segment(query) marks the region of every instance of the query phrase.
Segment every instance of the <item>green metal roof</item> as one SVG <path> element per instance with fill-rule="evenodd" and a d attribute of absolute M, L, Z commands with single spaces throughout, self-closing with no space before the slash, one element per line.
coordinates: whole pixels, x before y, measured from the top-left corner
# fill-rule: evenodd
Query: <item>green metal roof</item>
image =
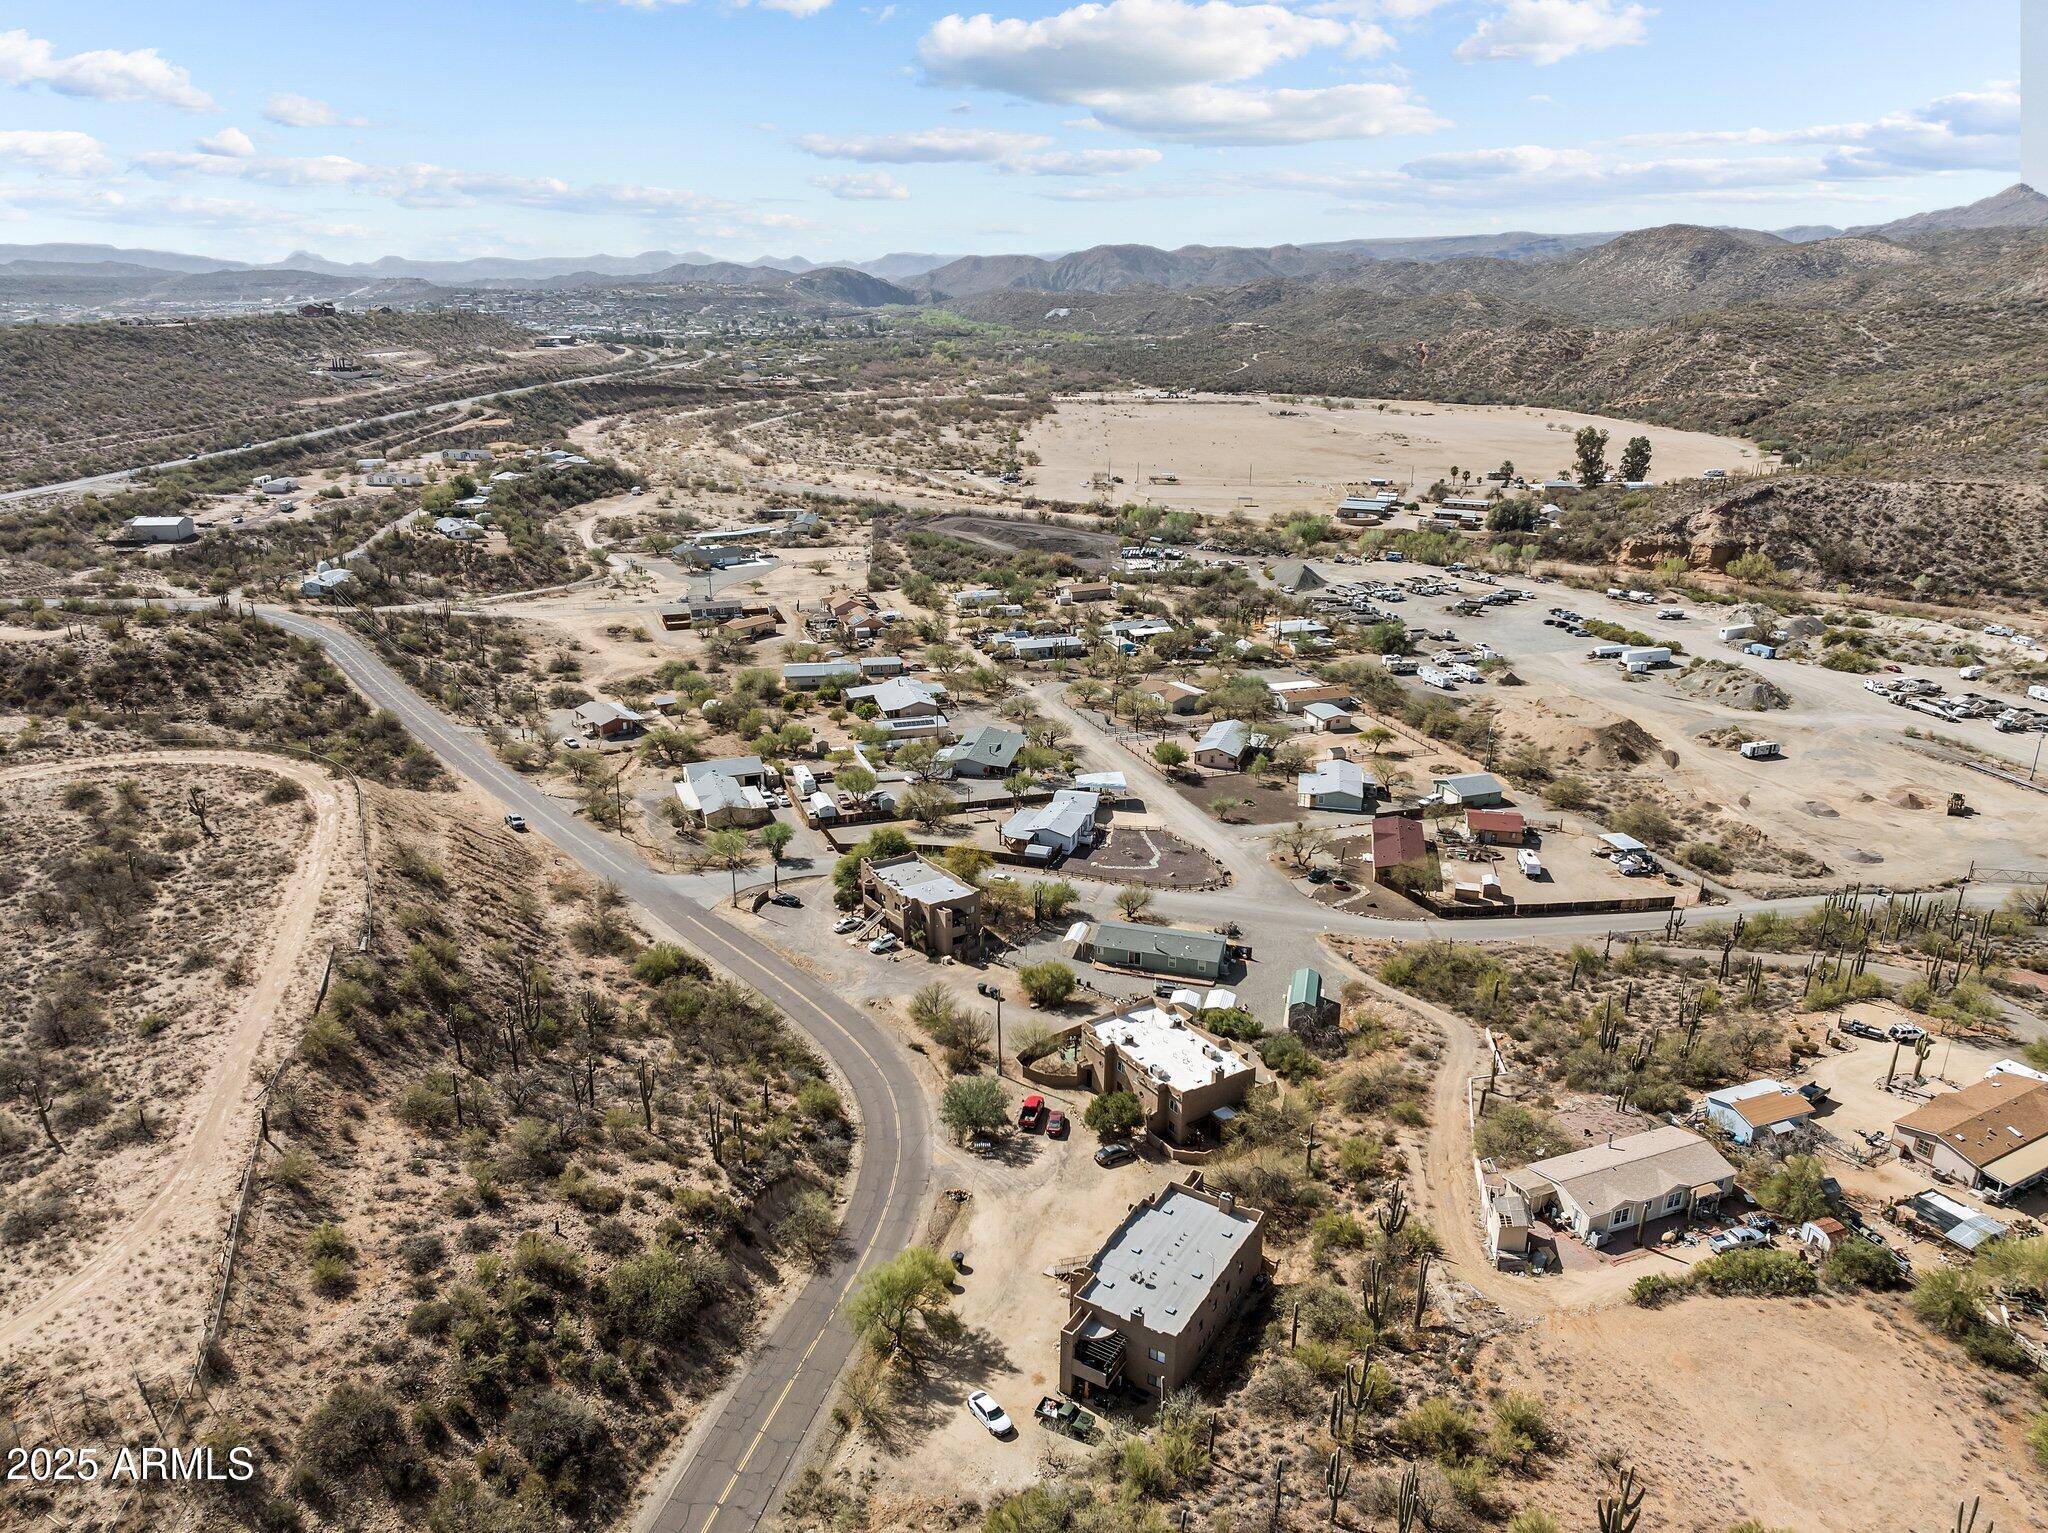
<path fill-rule="evenodd" d="M 1309 967 L 1303 967 L 1294 973 L 1290 981 L 1287 1004 L 1291 1007 L 1304 1004 L 1315 1005 L 1320 1003 L 1323 983 L 1319 972 Z"/>

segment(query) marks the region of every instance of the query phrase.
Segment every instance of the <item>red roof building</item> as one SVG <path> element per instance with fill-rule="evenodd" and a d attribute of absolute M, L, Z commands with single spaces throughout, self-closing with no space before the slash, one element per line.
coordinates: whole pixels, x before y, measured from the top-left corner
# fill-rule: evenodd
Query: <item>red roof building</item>
<path fill-rule="evenodd" d="M 1477 842 L 1519 844 L 1526 840 L 1527 828 L 1525 817 L 1521 811 L 1509 809 L 1467 809 L 1465 816 L 1466 830 Z"/>
<path fill-rule="evenodd" d="M 1372 855 L 1376 876 L 1382 876 L 1389 868 L 1424 857 L 1428 849 L 1425 828 L 1421 820 L 1407 815 L 1384 814 L 1375 817 L 1372 826 Z"/>

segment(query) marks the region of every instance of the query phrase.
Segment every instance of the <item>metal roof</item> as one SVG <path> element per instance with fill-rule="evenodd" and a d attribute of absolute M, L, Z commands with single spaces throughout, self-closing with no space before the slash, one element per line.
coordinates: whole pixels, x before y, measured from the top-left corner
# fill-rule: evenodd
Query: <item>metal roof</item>
<path fill-rule="evenodd" d="M 1168 927 L 1158 927 L 1103 921 L 1096 924 L 1091 944 L 1098 949 L 1106 945 L 1124 952 L 1209 961 L 1220 965 L 1226 957 L 1228 945 L 1224 937 Z"/>

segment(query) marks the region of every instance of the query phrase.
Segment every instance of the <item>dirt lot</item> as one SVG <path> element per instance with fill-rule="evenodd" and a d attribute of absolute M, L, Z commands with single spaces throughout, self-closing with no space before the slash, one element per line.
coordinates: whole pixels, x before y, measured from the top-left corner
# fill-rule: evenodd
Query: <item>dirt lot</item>
<path fill-rule="evenodd" d="M 944 516 L 925 524 L 924 529 L 979 544 L 1000 552 L 1020 551 L 1051 555 L 1066 555 L 1086 564 L 1101 565 L 1117 558 L 1119 543 L 1116 537 L 1066 525 L 1024 519 L 961 515 Z"/>
<path fill-rule="evenodd" d="M 1496 706 L 1502 730 L 1547 752 L 1554 770 L 1584 777 L 1613 804 L 1648 797 L 1689 825 L 1684 839 L 1711 836 L 1730 848 L 1737 870 L 1726 880 L 1750 891 L 1807 891 L 1856 883 L 1919 887 L 1959 875 L 1974 861 L 1993 867 L 2032 867 L 2048 837 L 2048 797 L 1938 759 L 1904 735 L 1914 720 L 2026 769 L 2036 739 L 1997 733 L 1987 721 L 1944 724 L 1896 708 L 1864 689 L 1862 677 L 1805 664 L 1752 662 L 1792 699 L 1789 708 L 1760 715 L 1685 694 L 1674 685 L 1675 669 L 1636 679 L 1587 655 L 1594 642 L 1543 625 L 1547 607 L 1561 603 L 1589 617 L 1609 619 L 1683 645 L 1688 653 L 1726 659 L 1735 652 L 1715 639 L 1713 610 L 1682 602 L 1688 620 L 1659 625 L 1648 609 L 1588 592 L 1535 585 L 1534 599 L 1450 624 L 1465 641 L 1486 640 L 1508 658 L 1523 685 L 1470 689 L 1473 697 Z M 1752 761 L 1709 739 L 1732 727 L 1783 742 L 1783 758 Z M 1978 812 L 1965 820 L 1945 816 L 1946 798 L 1958 790 Z M 1406 619 L 1435 626 L 1438 610 L 1411 602 Z M 1364 578 L 1397 578 L 1403 565 L 1363 565 Z M 1358 567 L 1328 566 L 1331 577 L 1357 578 Z"/>
<path fill-rule="evenodd" d="M 1982 1393 L 1991 1377 L 1930 1336 L 1892 1299 L 1845 1301 L 1723 1300 L 1701 1298 L 1650 1311 L 1629 1306 L 1557 1314 L 1496 1346 L 1490 1359 L 1508 1387 L 1528 1388 L 1546 1400 L 1567 1441 L 1552 1484 L 1585 1486 L 1585 1496 L 1551 1501 L 1569 1529 L 1591 1528 L 1591 1495 L 1606 1478 L 1599 1461 L 1613 1455 L 1635 1466 L 1648 1487 L 1645 1526 L 1718 1533 L 1746 1517 L 1808 1533 L 1861 1533 L 1874 1526 L 1931 1529 L 1951 1525 L 1958 1496 L 1984 1496 L 1983 1522 L 2014 1528 L 2039 1525 L 2040 1482 L 2025 1480 L 2016 1409 L 1987 1405 Z"/>
<path fill-rule="evenodd" d="M 965 1161 L 942 1170 L 942 1185 L 968 1194 L 941 1245 L 966 1254 L 955 1306 L 968 1335 L 928 1384 L 901 1407 L 905 1429 L 897 1442 L 858 1442 L 843 1460 L 850 1477 L 875 1469 L 887 1484 L 917 1489 L 901 1498 L 903 1510 L 919 1501 L 1013 1491 L 1044 1476 L 1046 1459 L 1073 1461 L 1087 1449 L 1038 1426 L 1031 1416 L 1039 1396 L 1058 1387 L 1059 1332 L 1069 1313 L 1063 1289 L 1049 1271 L 1086 1260 L 1129 1207 L 1174 1177 L 1171 1165 L 1144 1161 L 1107 1171 L 1093 1165 L 1094 1137 L 1077 1121 L 1087 1094 L 1042 1093 L 1074 1121 L 1073 1136 L 1063 1141 L 1018 1134 L 1000 1159 Z M 988 1389 L 1017 1424 L 1017 1435 L 1006 1441 L 995 1441 L 964 1407 L 968 1391 Z M 890 1504 L 878 1498 L 876 1526 L 888 1525 Z"/>
<path fill-rule="evenodd" d="M 1708 468 L 1753 469 L 1762 461 L 1756 448 L 1735 440 L 1578 414 L 1521 407 L 1366 401 L 1346 410 L 1258 397 L 1204 396 L 1171 400 L 1133 397 L 1062 402 L 1051 419 L 1030 427 L 1022 445 L 1041 459 L 1026 480 L 1042 496 L 1084 501 L 1097 497 L 1093 476 L 1107 472 L 1125 481 L 1113 489 L 1119 498 L 1219 514 L 1238 510 L 1265 517 L 1333 511 L 1347 484 L 1378 476 L 1419 492 L 1455 467 L 1483 472 L 1510 460 L 1526 475 L 1549 478 L 1572 462 L 1572 433 L 1588 423 L 1610 431 L 1610 458 L 1631 435 L 1648 435 L 1653 448 L 1653 476 L 1659 480 L 1696 475 Z M 1174 485 L 1151 482 L 1164 473 L 1178 478 Z"/>
<path fill-rule="evenodd" d="M 1174 888 L 1197 887 L 1221 876 L 1220 870 L 1208 855 L 1165 830 L 1156 828 L 1112 827 L 1107 836 L 1086 852 L 1067 859 L 1062 872 L 1124 884 Z"/>

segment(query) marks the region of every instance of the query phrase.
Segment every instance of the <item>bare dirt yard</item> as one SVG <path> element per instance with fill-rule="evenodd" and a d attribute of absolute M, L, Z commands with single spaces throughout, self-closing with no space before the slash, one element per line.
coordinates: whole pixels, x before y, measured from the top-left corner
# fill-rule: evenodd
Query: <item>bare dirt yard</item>
<path fill-rule="evenodd" d="M 1898 1299 L 1815 1301 L 1693 1299 L 1656 1310 L 1622 1306 L 1556 1314 L 1493 1347 L 1488 1362 L 1508 1387 L 1529 1389 L 1544 1398 L 1566 1438 L 1554 1481 L 1590 1487 L 1578 1506 L 1557 1505 L 1570 1529 L 1592 1528 L 1591 1488 L 1607 1481 L 1601 1462 L 1619 1459 L 1635 1466 L 1648 1487 L 1645 1526 L 1718 1533 L 1745 1518 L 1809 1533 L 1860 1533 L 1869 1527 L 1930 1528 L 1952 1525 L 1957 1498 L 1983 1496 L 1982 1526 L 2038 1527 L 2042 1503 L 2039 1482 L 2024 1479 L 2025 1450 L 2011 1424 L 2017 1413 L 1985 1404 L 1987 1375 L 1916 1325 Z"/>
<path fill-rule="evenodd" d="M 1030 489 L 1045 497 L 1082 501 L 1099 497 L 1096 475 L 1115 475 L 1114 497 L 1216 514 L 1238 511 L 1270 518 L 1333 510 L 1346 485 L 1379 476 L 1416 493 L 1456 469 L 1489 472 L 1507 460 L 1534 482 L 1570 467 L 1573 433 L 1588 424 L 1610 432 L 1610 459 L 1631 435 L 1646 435 L 1652 443 L 1654 479 L 1694 477 L 1708 468 L 1753 472 L 1764 460 L 1756 447 L 1738 440 L 1567 412 L 1521 407 L 1360 400 L 1336 408 L 1264 397 L 1205 395 L 1172 399 L 1122 395 L 1062 401 L 1052 416 L 1029 427 L 1021 445 L 1039 461 L 1026 475 Z"/>

